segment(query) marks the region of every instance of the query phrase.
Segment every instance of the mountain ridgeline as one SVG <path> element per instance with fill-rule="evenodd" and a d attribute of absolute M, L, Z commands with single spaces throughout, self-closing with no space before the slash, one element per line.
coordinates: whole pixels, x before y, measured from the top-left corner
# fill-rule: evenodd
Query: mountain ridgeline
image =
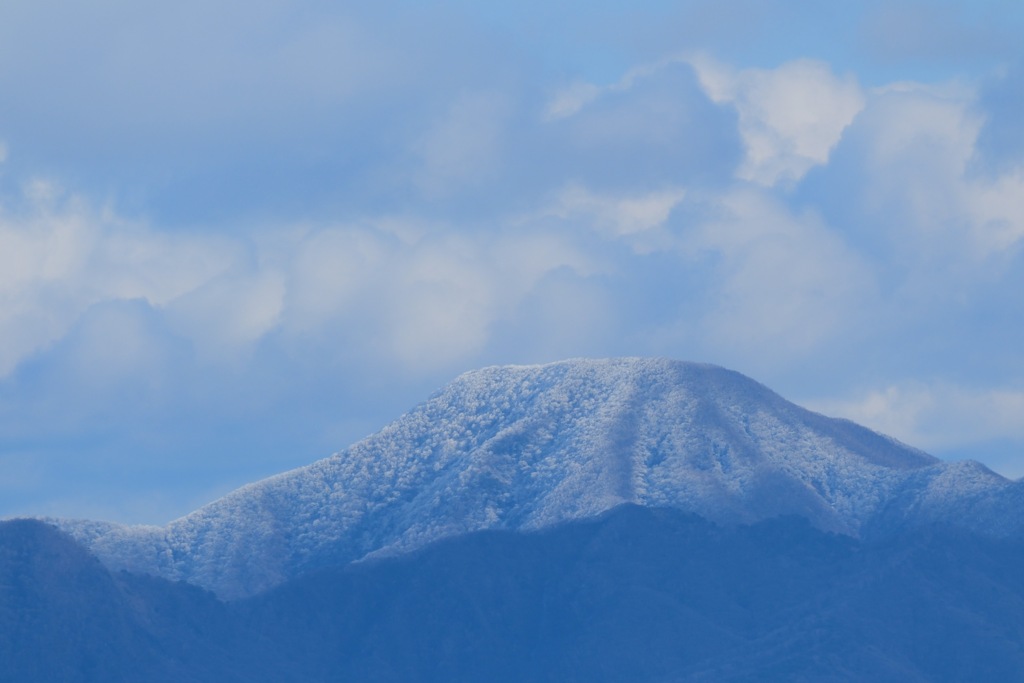
<path fill-rule="evenodd" d="M 383 430 L 322 461 L 245 487 L 164 527 L 138 527 L 74 520 L 0 521 L 0 683 L 143 681 L 259 682 L 624 681 L 1024 681 L 1024 481 L 1011 482 L 973 462 L 947 463 L 860 426 L 801 409 L 742 375 L 718 367 L 653 359 L 574 360 L 541 366 L 489 368 L 463 375 Z"/>
<path fill-rule="evenodd" d="M 1008 481 L 975 462 L 948 463 L 845 420 L 828 418 L 793 405 L 751 379 L 719 367 L 657 359 L 570 360 L 541 366 L 494 367 L 464 374 L 381 431 L 324 460 L 245 487 L 163 527 L 136 527 L 68 520 L 57 524 L 101 559 L 107 567 L 192 583 L 229 600 L 251 596 L 321 568 L 408 552 L 440 540 L 483 530 L 532 531 L 594 517 L 623 504 L 690 512 L 719 525 L 749 524 L 786 515 L 801 517 L 817 529 L 866 540 L 881 539 L 938 523 L 1003 539 L 1020 536 L 1024 527 L 1024 483 Z"/>

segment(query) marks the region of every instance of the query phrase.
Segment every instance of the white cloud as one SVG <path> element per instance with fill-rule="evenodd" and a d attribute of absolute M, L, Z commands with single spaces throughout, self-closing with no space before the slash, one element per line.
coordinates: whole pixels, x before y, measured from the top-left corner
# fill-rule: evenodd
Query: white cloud
<path fill-rule="evenodd" d="M 705 316 L 687 326 L 710 343 L 750 352 L 769 342 L 786 358 L 808 352 L 837 337 L 877 301 L 873 271 L 846 240 L 812 213 L 791 212 L 775 187 L 701 190 L 704 216 L 681 211 L 693 194 L 670 180 L 644 188 L 596 190 L 579 182 L 564 183 L 551 204 L 518 218 L 493 216 L 485 229 L 405 217 L 368 219 L 356 224 L 272 229 L 243 237 L 161 232 L 64 194 L 58 186 L 40 180 L 25 187 L 31 211 L 0 217 L 0 375 L 57 339 L 91 306 L 109 300 L 144 299 L 181 335 L 210 357 L 229 356 L 279 329 L 293 343 L 305 335 L 347 334 L 361 353 L 392 354 L 404 365 L 433 367 L 471 356 L 489 345 L 494 326 L 507 319 L 548 274 L 563 268 L 583 276 L 600 270 L 631 278 L 631 255 L 678 249 L 688 258 L 711 255 L 710 277 L 700 292 L 678 293 L 678 298 L 699 297 Z M 811 165 L 824 163 L 854 115 L 867 172 L 857 189 L 877 211 L 895 206 L 909 219 L 892 238 L 908 244 L 904 251 L 927 265 L 935 249 L 962 260 L 964 238 L 983 256 L 1013 245 L 1024 235 L 1024 176 L 1016 171 L 992 179 L 967 175 L 981 120 L 972 110 L 973 93 L 965 88 L 895 84 L 865 96 L 852 79 L 839 78 L 820 62 L 798 61 L 770 70 L 734 70 L 706 60 L 692 60 L 709 98 L 736 106 L 749 155 L 740 174 L 769 185 L 798 177 Z M 479 90 L 457 99 L 421 140 L 421 190 L 437 196 L 486 181 L 504 150 L 503 133 L 509 102 L 499 93 Z M 549 116 L 567 118 L 610 91 L 628 97 L 638 82 L 682 61 L 675 58 L 629 71 L 620 81 L 604 88 L 574 86 L 550 103 Z M 630 250 L 601 252 L 607 263 L 595 267 L 593 233 Z"/>
<path fill-rule="evenodd" d="M 576 82 L 557 91 L 544 108 L 543 121 L 555 121 L 573 116 L 590 103 L 597 99 L 606 90 L 599 86 L 585 82 Z"/>
<path fill-rule="evenodd" d="M 696 57 L 690 60 L 708 97 L 716 103 L 734 105 L 739 115 L 739 128 L 746 147 L 746 158 L 736 174 L 739 178 L 767 186 L 792 183 L 800 179 L 814 166 L 824 164 L 846 128 L 865 105 L 865 96 L 853 76 L 838 77 L 822 62 L 804 59 L 786 63 L 774 69 L 754 69 L 734 70 L 706 57 Z"/>
<path fill-rule="evenodd" d="M 155 307 L 163 307 L 207 283 L 230 268 L 237 256 L 237 248 L 224 238 L 162 234 L 121 219 L 108 210 L 96 210 L 80 198 L 64 195 L 58 187 L 43 181 L 35 181 L 25 191 L 31 206 L 22 214 L 0 213 L 0 377 L 9 374 L 21 361 L 63 337 L 86 311 L 100 302 L 143 298 Z"/>
<path fill-rule="evenodd" d="M 478 351 L 487 340 L 489 326 L 497 313 L 495 288 L 500 284 L 488 269 L 489 264 L 483 259 L 478 246 L 463 238 L 448 236 L 442 239 L 429 241 L 410 252 L 398 254 L 392 275 L 385 324 L 386 340 L 392 354 L 402 363 L 410 367 L 423 369 L 439 367 Z"/>
<path fill-rule="evenodd" d="M 980 250 L 987 254 L 1003 252 L 1024 238 L 1024 169 L 1015 169 L 990 180 L 977 180 L 969 182 L 967 188 L 967 207 L 972 219 L 973 237 Z"/>
<path fill-rule="evenodd" d="M 668 188 L 649 192 L 624 195 L 612 195 L 596 193 L 579 184 L 570 184 L 560 192 L 555 206 L 550 209 L 549 213 L 564 220 L 579 221 L 608 236 L 627 239 L 639 253 L 659 248 L 666 248 L 672 239 L 666 234 L 653 234 L 664 228 L 673 209 L 683 201 L 687 193 L 684 188 Z"/>
<path fill-rule="evenodd" d="M 240 272 L 228 271 L 208 281 L 172 301 L 165 307 L 171 327 L 181 336 L 191 339 L 204 357 L 218 362 L 232 364 L 238 361 L 238 352 L 247 348 L 277 326 L 282 314 L 285 291 L 285 282 L 283 274 L 266 269 Z"/>
<path fill-rule="evenodd" d="M 419 372 L 428 372 L 479 352 L 489 342 L 494 322 L 510 315 L 548 273 L 562 269 L 583 274 L 593 270 L 588 258 L 572 240 L 517 221 L 498 222 L 492 230 L 466 234 L 460 226 L 386 217 L 350 225 L 267 229 L 238 237 L 163 232 L 123 220 L 108 210 L 99 210 L 45 182 L 30 187 L 32 207 L 25 215 L 0 217 L 0 376 L 9 374 L 19 363 L 67 335 L 86 314 L 110 302 L 142 300 L 161 318 L 164 331 L 190 341 L 204 361 L 233 367 L 246 361 L 248 349 L 272 332 L 281 330 L 283 342 L 301 350 L 305 344 L 347 339 L 336 351 L 379 362 L 393 362 Z M 91 322 L 75 353 L 96 353 L 98 367 L 107 367 L 111 352 L 132 366 L 144 346 L 131 315 L 114 307 L 101 317 L 108 325 Z M 88 341 L 104 329 L 119 340 L 108 345 Z M 651 213 L 641 202 L 635 211 Z"/>
<path fill-rule="evenodd" d="M 1024 391 L 1007 388 L 971 388 L 940 381 L 930 382 L 909 382 L 889 385 L 852 398 L 823 400 L 810 403 L 809 407 L 822 413 L 847 418 L 925 450 L 948 450 L 999 439 L 1024 439 Z"/>
<path fill-rule="evenodd" d="M 685 62 L 680 58 L 671 56 L 662 60 L 630 69 L 617 81 L 608 85 L 600 86 L 582 81 L 578 81 L 560 89 L 550 98 L 544 109 L 543 120 L 549 122 L 574 116 L 591 103 L 608 94 L 629 92 L 640 80 L 651 77 L 667 67 Z"/>
<path fill-rule="evenodd" d="M 287 264 L 288 276 L 284 328 L 289 334 L 298 335 L 314 332 L 327 321 L 349 314 L 365 299 L 375 274 L 388 267 L 395 245 L 378 231 L 362 227 L 345 228 L 330 227 L 310 232 L 302 237 L 297 245 L 292 246 L 291 264 Z"/>
<path fill-rule="evenodd" d="M 873 92 L 858 124 L 858 153 L 863 155 L 864 172 L 860 186 L 852 188 L 862 196 L 866 210 L 900 226 L 888 233 L 886 239 L 905 255 L 933 263 L 938 259 L 976 269 L 977 263 L 1003 251 L 1024 237 L 1024 167 L 1012 168 L 994 176 L 971 172 L 977 153 L 977 141 L 985 118 L 978 109 L 975 91 L 960 84 L 928 85 L 899 82 Z"/>
<path fill-rule="evenodd" d="M 871 209 L 878 211 L 896 211 L 906 222 L 907 236 L 913 236 L 915 230 L 938 230 L 949 226 L 963 216 L 957 206 L 965 167 L 971 156 L 981 120 L 969 111 L 970 93 L 955 90 L 905 83 L 876 90 L 862 118 L 859 152 L 865 156 L 866 173 L 860 191 Z"/>
<path fill-rule="evenodd" d="M 151 386 L 159 383 L 164 368 L 162 355 L 165 350 L 157 332 L 146 318 L 144 305 L 139 302 L 110 301 L 92 305 L 76 323 L 71 332 L 74 342 L 68 345 L 63 379 L 70 383 L 83 385 L 91 398 L 102 402 L 108 392 L 116 391 L 125 384 Z"/>
<path fill-rule="evenodd" d="M 491 269 L 500 274 L 504 283 L 501 292 L 513 305 L 530 291 L 543 278 L 555 271 L 566 269 L 585 277 L 599 272 L 602 268 L 585 251 L 583 247 L 575 243 L 570 236 L 549 231 L 542 231 L 513 222 L 509 231 L 497 236 L 488 244 L 487 257 Z"/>
<path fill-rule="evenodd" d="M 839 333 L 856 325 L 874 296 L 874 279 L 866 263 L 821 221 L 811 214 L 794 215 L 768 195 L 756 190 L 736 191 L 717 200 L 721 218 L 702 224 L 686 238 L 685 249 L 695 255 L 710 253 L 716 258 L 715 281 L 706 295 L 708 312 L 703 322 L 703 333 L 715 347 L 741 349 L 758 357 L 769 351 L 775 363 L 790 360 L 836 338 Z"/>
<path fill-rule="evenodd" d="M 357 330 L 355 344 L 364 353 L 379 361 L 389 359 L 418 372 L 428 372 L 477 353 L 490 341 L 494 323 L 511 313 L 548 273 L 564 268 L 584 273 L 590 268 L 587 257 L 568 241 L 521 224 L 479 235 L 459 235 L 452 226 L 402 226 L 400 221 L 389 219 L 356 227 L 315 230 L 303 236 L 288 264 L 287 308 L 283 316 L 283 331 L 296 342 L 324 333 L 345 334 L 346 327 Z"/>
<path fill-rule="evenodd" d="M 461 95 L 421 138 L 415 147 L 422 163 L 414 178 L 417 187 L 428 198 L 444 197 L 464 189 L 482 184 L 497 169 L 503 149 L 503 135 L 510 105 L 501 94 L 494 92 L 478 92 Z"/>
<path fill-rule="evenodd" d="M 565 271 L 550 271 L 535 287 L 506 321 L 505 330 L 514 334 L 522 330 L 531 330 L 530 334 L 520 334 L 497 341 L 506 355 L 505 361 L 520 362 L 535 362 L 587 355 L 608 355 L 604 349 L 608 339 L 621 339 L 625 336 L 621 328 L 621 311 L 616 309 L 604 290 L 586 278 L 572 277 Z M 508 320 L 513 321 L 513 327 L 507 324 Z"/>
<path fill-rule="evenodd" d="M 272 2 L 240 17 L 245 26 L 225 40 L 208 28 L 233 17 L 225 10 L 200 27 L 180 12 L 135 18 L 135 32 L 92 11 L 81 16 L 120 29 L 114 41 L 96 43 L 98 58 L 85 81 L 61 65 L 102 32 L 76 30 L 58 48 L 35 39 L 52 29 L 43 12 L 34 31 L 0 49 L 19 56 L 0 77 L 9 92 L 37 92 L 39 82 L 66 84 L 22 101 L 4 125 L 19 168 L 34 158 L 113 195 L 150 201 L 157 222 L 133 221 L 44 181 L 30 182 L 0 217 L 0 380 L 33 355 L 39 362 L 21 377 L 42 395 L 53 377 L 92 386 L 185 368 L 167 382 L 180 404 L 196 405 L 182 387 L 213 377 L 237 409 L 252 394 L 310 395 L 316 381 L 331 386 L 315 397 L 363 425 L 393 417 L 333 396 L 339 383 L 356 397 L 385 377 L 397 378 L 390 400 L 415 400 L 410 381 L 441 382 L 449 372 L 484 362 L 528 361 L 584 354 L 655 353 L 722 362 L 791 385 L 827 367 L 814 381 L 841 385 L 868 370 L 936 366 L 967 356 L 990 372 L 1015 354 L 1022 320 L 1016 299 L 1024 224 L 1024 167 L 978 175 L 978 144 L 987 106 L 971 86 L 898 83 L 869 91 L 836 67 L 805 59 L 762 70 L 675 54 L 602 83 L 572 82 L 538 107 L 534 121 L 520 116 L 546 64 L 513 64 L 505 51 L 466 60 L 468 40 L 424 25 L 394 31 L 351 8 L 296 15 Z M 1020 440 L 1021 392 L 907 383 L 846 400 L 835 410 L 924 447 L 945 448 L 997 435 Z M 188 232 L 165 228 L 161 215 L 183 223 L 203 214 L 230 217 Z M 283 225 L 248 226 L 238 215 L 285 216 Z M 99 393 L 61 385 L 71 406 Z M 201 49 L 183 54 L 176 34 L 193 36 Z M 157 38 L 156 53 L 136 50 L 150 33 Z M 59 411 L 38 409 L 37 432 Z M 306 217 L 311 223 L 297 227 L 286 217 L 297 208 Z M 14 409 L 27 402 L 11 381 Z M 150 31 L 169 16 L 175 31 Z M 18 182 L 3 165 L 4 191 Z M 31 422 L 9 411 L 15 430 Z"/>

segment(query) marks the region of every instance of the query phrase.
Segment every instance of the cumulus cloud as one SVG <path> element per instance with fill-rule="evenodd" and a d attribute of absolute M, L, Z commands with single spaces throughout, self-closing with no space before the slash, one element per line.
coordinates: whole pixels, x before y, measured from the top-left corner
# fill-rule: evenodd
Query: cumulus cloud
<path fill-rule="evenodd" d="M 143 445 L 170 463 L 181 453 L 212 452 L 181 441 L 199 418 L 209 419 L 203 436 L 249 463 L 275 447 L 305 462 L 375 428 L 460 370 L 483 364 L 585 355 L 661 354 L 730 364 L 776 386 L 858 386 L 863 377 L 939 377 L 848 399 L 836 410 L 920 445 L 966 443 L 995 435 L 1024 440 L 1011 423 L 1019 398 L 1012 388 L 961 388 L 940 378 L 979 369 L 1013 387 L 1021 342 L 1024 166 L 1019 163 L 1017 77 L 976 79 L 892 82 L 854 60 L 795 59 L 797 48 L 761 54 L 717 52 L 688 25 L 702 56 L 679 56 L 676 27 L 666 20 L 673 44 L 617 53 L 600 42 L 601 68 L 566 67 L 577 42 L 535 52 L 471 22 L 420 22 L 412 5 L 367 11 L 317 2 L 298 15 L 275 2 L 124 15 L 127 4 L 105 3 L 52 28 L 47 4 L 19 4 L 23 31 L 8 5 L 1 8 L 0 83 L 11 99 L 0 134 L 12 146 L 0 182 L 0 436 L 57 433 L 96 434 L 91 425 L 149 420 L 119 445 L 126 460 Z M 770 32 L 759 24 L 738 39 L 733 21 L 719 33 L 737 42 Z M 219 419 L 246 425 L 252 437 L 214 425 Z M 736 5 L 718 5 L 708 16 L 733 18 Z M 978 419 L 955 430 L 957 409 Z M 73 186 L 35 180 L 41 170 Z M 72 57 L 94 55 L 81 69 Z M 161 405 L 145 414 L 147 396 Z"/>
<path fill-rule="evenodd" d="M 997 256 L 1024 237 L 1024 204 L 1020 201 L 1021 169 L 1012 167 L 986 174 L 973 170 L 979 154 L 978 141 L 985 118 L 978 112 L 976 90 L 955 82 L 941 85 L 898 83 L 872 90 L 867 104 L 835 153 L 839 159 L 822 174 L 838 193 L 847 197 L 823 206 L 851 229 L 875 242 L 878 259 L 895 259 L 910 273 L 917 272 L 914 263 L 927 264 L 944 263 L 954 270 L 973 272 L 990 257 Z"/>
<path fill-rule="evenodd" d="M 629 70 L 618 80 L 606 85 L 575 82 L 555 94 L 543 107 L 538 134 L 545 145 L 537 150 L 543 163 L 561 171 L 561 176 L 548 177 L 547 191 L 570 184 L 581 184 L 613 193 L 644 194 L 685 185 L 715 185 L 730 180 L 740 152 L 733 114 L 714 104 L 702 90 L 693 68 L 682 59 L 668 58 Z"/>
<path fill-rule="evenodd" d="M 986 254 L 1005 252 L 1024 238 L 1024 170 L 1015 169 L 988 180 L 971 180 L 966 185 L 965 205 L 971 218 L 971 225 L 974 241 L 979 250 Z"/>
<path fill-rule="evenodd" d="M 696 57 L 689 61 L 696 70 L 703 88 L 713 102 L 734 106 L 739 114 L 739 127 L 746 149 L 746 157 L 737 172 L 739 178 L 767 186 L 793 183 L 803 177 L 812 167 L 826 163 L 831 151 L 839 141 L 843 131 L 865 105 L 865 94 L 852 76 L 837 77 L 826 63 L 805 59 L 788 62 L 774 69 L 733 69 L 706 57 Z"/>
<path fill-rule="evenodd" d="M 450 105 L 445 113 L 420 139 L 414 146 L 420 157 L 421 168 L 416 172 L 415 185 L 429 198 L 438 198 L 465 189 L 477 187 L 487 182 L 499 166 L 504 139 L 503 130 L 509 115 L 509 105 L 502 93 L 480 92 L 461 95 Z"/>
<path fill-rule="evenodd" d="M 221 362 L 229 361 L 276 327 L 282 314 L 285 282 L 283 274 L 267 269 L 261 271 L 249 272 L 227 271 L 169 302 L 165 308 L 172 329 L 187 338 L 192 339 L 201 353 Z"/>
<path fill-rule="evenodd" d="M 488 264 L 476 245 L 460 238 L 449 237 L 441 240 L 432 240 L 412 251 L 398 256 L 399 266 L 393 273 L 395 279 L 391 281 L 387 313 L 382 321 L 384 338 L 392 354 L 408 367 L 424 369 L 447 365 L 458 358 L 463 358 L 479 350 L 487 340 L 489 325 L 495 316 L 495 289 L 499 285 L 488 270 Z"/>
<path fill-rule="evenodd" d="M 566 239 L 522 227 L 472 235 L 459 235 L 450 230 L 403 230 L 401 239 L 394 237 L 394 222 L 384 221 L 381 227 L 336 228 L 307 235 L 298 246 L 296 262 L 289 270 L 289 302 L 293 309 L 285 311 L 285 334 L 307 335 L 328 332 L 349 336 L 362 353 L 380 360 L 388 358 L 417 373 L 453 365 L 480 352 L 492 340 L 493 326 L 511 313 L 548 273 L 561 269 L 585 274 L 593 267 L 583 250 Z"/>
<path fill-rule="evenodd" d="M 108 210 L 94 208 L 77 196 L 67 195 L 53 183 L 37 180 L 28 185 L 25 193 L 29 203 L 23 212 L 0 214 L 0 376 L 9 374 L 18 363 L 62 337 L 88 308 L 103 301 L 141 298 L 160 307 L 201 285 L 231 264 L 231 250 L 224 239 L 160 234 L 119 218 Z"/>
<path fill-rule="evenodd" d="M 782 203 L 760 191 L 745 188 L 712 199 L 716 218 L 701 223 L 686 233 L 682 243 L 684 252 L 694 257 L 711 257 L 716 265 L 712 283 L 702 295 L 706 302 L 702 333 L 713 346 L 744 350 L 745 354 L 757 356 L 757 350 L 770 353 L 773 363 L 790 361 L 836 339 L 838 335 L 856 327 L 876 294 L 872 271 L 862 258 L 813 213 L 793 214 Z"/>
<path fill-rule="evenodd" d="M 453 226 L 387 218 L 350 225 L 256 231 L 245 236 L 209 238 L 198 234 L 169 234 L 122 220 L 110 211 L 96 210 L 73 197 L 60 200 L 59 191 L 44 183 L 32 187 L 34 208 L 28 215 L 0 220 L 0 358 L 3 375 L 65 335 L 89 310 L 109 302 L 141 300 L 162 317 L 169 332 L 189 341 L 201 357 L 212 363 L 236 363 L 268 336 L 279 332 L 285 345 L 336 334 L 349 338 L 366 357 L 394 359 L 408 369 L 427 372 L 473 355 L 487 344 L 494 321 L 511 312 L 547 273 L 563 268 L 587 274 L 593 267 L 584 250 L 568 239 L 511 221 L 488 232 L 461 235 Z M 111 323 L 108 333 L 129 342 L 131 326 Z"/>
<path fill-rule="evenodd" d="M 330 226 L 304 234 L 295 245 L 289 245 L 292 261 L 286 291 L 285 328 L 289 333 L 299 335 L 314 333 L 328 320 L 342 317 L 362 304 L 371 290 L 369 285 L 375 274 L 381 272 L 389 262 L 394 246 L 388 235 L 359 225 L 348 228 Z"/>
<path fill-rule="evenodd" d="M 571 184 L 560 192 L 556 204 L 549 210 L 550 214 L 568 221 L 581 221 L 591 228 L 611 237 L 625 239 L 640 253 L 666 247 L 672 242 L 664 229 L 672 211 L 687 195 L 685 188 L 667 188 L 640 194 L 619 196 L 597 193 L 579 184 Z"/>

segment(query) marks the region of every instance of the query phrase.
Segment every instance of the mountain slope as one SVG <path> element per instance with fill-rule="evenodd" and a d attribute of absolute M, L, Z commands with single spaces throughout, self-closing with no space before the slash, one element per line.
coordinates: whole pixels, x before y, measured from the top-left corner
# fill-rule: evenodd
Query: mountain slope
<path fill-rule="evenodd" d="M 679 510 L 621 505 L 593 519 L 573 521 L 532 533 L 486 531 L 449 538 L 403 555 L 314 571 L 250 598 L 225 603 L 192 586 L 107 570 L 68 538 L 37 522 L 0 523 L 0 681 L 13 683 L 139 681 L 283 683 L 333 681 L 634 681 L 641 683 L 672 681 L 1021 681 L 1024 664 L 1024 540 L 991 538 L 934 525 L 884 539 L 865 541 L 816 529 L 800 517 L 782 517 L 747 525 L 721 526 Z"/>
<path fill-rule="evenodd" d="M 438 539 L 483 529 L 529 530 L 593 516 L 622 503 L 682 509 L 721 523 L 751 522 L 787 514 L 803 516 L 820 529 L 854 535 L 877 534 L 959 515 L 967 526 L 992 529 L 995 516 L 1007 535 L 1021 529 L 1022 489 L 975 463 L 949 464 L 847 421 L 830 419 L 795 406 L 751 379 L 718 367 L 656 359 L 573 360 L 540 366 L 490 368 L 465 374 L 378 433 L 329 458 L 246 487 L 164 527 L 128 527 L 64 521 L 61 525 L 111 566 L 189 581 L 231 598 L 252 594 L 313 569 L 416 548 Z"/>
<path fill-rule="evenodd" d="M 143 681 L 154 683 L 190 681 L 242 682 L 256 680 L 279 680 L 290 665 L 276 657 L 262 657 L 268 647 L 247 629 L 247 624 L 234 618 L 214 596 L 195 587 L 156 578 L 109 572 L 94 556 L 57 529 L 36 520 L 0 521 L 0 683 Z"/>
<path fill-rule="evenodd" d="M 299 662 L 306 680 L 445 681 L 1020 681 L 1024 670 L 1024 545 L 1019 540 L 991 539 L 940 528 L 870 543 L 819 531 L 800 518 L 788 517 L 726 528 L 678 511 L 622 505 L 594 520 L 578 521 L 533 534 L 487 532 L 448 539 L 406 556 L 319 571 L 233 605 L 245 622 L 259 623 L 292 661 Z"/>

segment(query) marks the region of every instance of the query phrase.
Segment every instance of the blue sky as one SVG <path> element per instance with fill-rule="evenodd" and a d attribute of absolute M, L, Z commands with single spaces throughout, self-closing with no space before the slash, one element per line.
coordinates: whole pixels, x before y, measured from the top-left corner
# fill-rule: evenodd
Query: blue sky
<path fill-rule="evenodd" d="M 410 1 L 356 4 L 282 1 L 145 3 L 107 0 L 85 3 L 11 0 L 0 5 L 0 515 L 47 514 L 143 522 L 165 522 L 249 481 L 322 458 L 379 428 L 462 371 L 489 364 L 542 362 L 577 356 L 658 355 L 717 363 L 744 372 L 803 405 L 856 420 L 942 457 L 977 459 L 1009 477 L 1024 476 L 1024 53 L 1020 2 L 809 2 L 795 1 L 486 3 Z"/>

